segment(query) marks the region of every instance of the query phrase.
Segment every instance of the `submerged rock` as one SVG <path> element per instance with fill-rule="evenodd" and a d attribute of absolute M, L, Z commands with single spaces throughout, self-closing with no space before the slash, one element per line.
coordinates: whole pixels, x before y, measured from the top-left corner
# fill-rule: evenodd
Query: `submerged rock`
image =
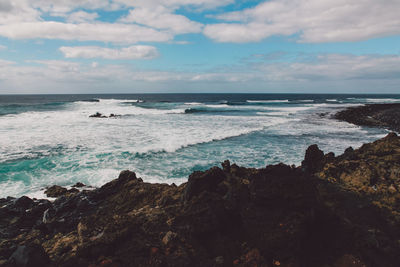
<path fill-rule="evenodd" d="M 88 116 L 91 118 L 118 118 L 122 116 L 120 115 L 111 113 L 109 116 L 103 115 L 102 113 L 96 112 L 95 114 Z"/>
<path fill-rule="evenodd" d="M 95 114 L 88 116 L 91 118 L 106 118 L 108 117 L 98 112 L 95 113 Z"/>

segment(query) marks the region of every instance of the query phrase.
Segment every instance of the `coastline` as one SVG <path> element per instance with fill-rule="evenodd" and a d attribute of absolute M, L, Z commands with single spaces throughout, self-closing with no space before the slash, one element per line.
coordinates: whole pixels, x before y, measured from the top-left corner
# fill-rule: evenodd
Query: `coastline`
<path fill-rule="evenodd" d="M 54 202 L 31 199 L 27 197 L 0 199 L 0 266 L 127 266 L 307 266 L 395 266 L 399 261 L 400 231 L 396 225 L 400 222 L 398 185 L 400 180 L 400 138 L 395 133 L 355 150 L 349 147 L 342 155 L 336 157 L 331 153 L 324 154 L 315 144 L 308 148 L 302 165 L 298 167 L 282 164 L 270 165 L 260 169 L 240 167 L 227 161 L 222 164 L 222 168 L 214 167 L 206 171 L 192 173 L 187 182 L 179 186 L 174 185 L 145 183 L 132 172 L 123 170 L 118 178 L 97 189 L 68 192 L 57 197 Z"/>
<path fill-rule="evenodd" d="M 388 103 L 386 104 L 370 104 L 348 108 L 335 114 L 334 118 L 361 126 L 365 126 L 387 128 L 393 131 L 400 132 L 400 103 Z"/>

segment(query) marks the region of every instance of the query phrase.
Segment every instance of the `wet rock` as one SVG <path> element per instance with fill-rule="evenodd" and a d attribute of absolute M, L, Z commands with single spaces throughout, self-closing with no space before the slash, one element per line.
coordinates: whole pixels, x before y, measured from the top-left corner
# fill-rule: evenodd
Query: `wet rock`
<path fill-rule="evenodd" d="M 108 117 L 98 112 L 95 113 L 95 114 L 88 116 L 91 118 L 106 118 Z"/>
<path fill-rule="evenodd" d="M 85 187 L 86 185 L 80 182 L 77 182 L 77 183 L 72 186 L 72 187 L 77 188 Z"/>
<path fill-rule="evenodd" d="M 230 166 L 231 168 L 230 163 L 230 161 L 229 160 L 225 160 L 221 165 L 222 165 L 223 171 L 229 173 L 230 171 Z"/>
<path fill-rule="evenodd" d="M 118 118 L 122 116 L 120 115 L 111 113 L 109 117 L 110 118 Z"/>
<path fill-rule="evenodd" d="M 400 130 L 400 103 L 392 103 L 390 104 L 369 104 L 361 106 L 348 108 L 335 114 L 335 118 L 339 120 L 343 120 L 357 125 L 364 126 L 370 126 L 387 128 L 399 132 Z"/>
<path fill-rule="evenodd" d="M 46 197 L 55 197 L 55 198 L 63 195 L 67 193 L 69 191 L 65 188 L 57 185 L 53 185 L 53 186 L 47 188 L 44 193 L 48 196 Z"/>

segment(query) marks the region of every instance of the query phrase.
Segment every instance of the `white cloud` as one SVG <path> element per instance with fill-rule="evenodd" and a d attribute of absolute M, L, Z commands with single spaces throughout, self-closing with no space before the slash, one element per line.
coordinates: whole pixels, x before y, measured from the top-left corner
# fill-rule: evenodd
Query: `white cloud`
<path fill-rule="evenodd" d="M 32 7 L 40 10 L 53 16 L 58 16 L 65 17 L 69 13 L 77 9 L 82 8 L 89 10 L 105 9 L 108 10 L 116 9 L 120 8 L 120 5 L 114 4 L 108 0 L 64 0 L 60 1 L 48 0 L 31 0 L 30 2 Z"/>
<path fill-rule="evenodd" d="M 8 48 L 6 46 L 2 45 L 0 45 L 0 52 L 2 50 L 6 50 Z"/>
<path fill-rule="evenodd" d="M 147 46 L 139 45 L 137 46 L 132 46 L 124 48 L 118 49 L 114 49 L 92 46 L 68 47 L 61 47 L 60 50 L 66 58 L 93 58 L 116 59 L 150 59 L 154 58 L 158 56 L 158 52 L 156 48 L 152 46 Z"/>
<path fill-rule="evenodd" d="M 120 20 L 123 22 L 132 22 L 148 26 L 159 29 L 171 30 L 174 34 L 194 33 L 201 32 L 202 27 L 202 23 L 195 22 L 190 20 L 185 16 L 171 13 L 174 12 L 162 6 L 151 8 L 135 8 L 134 10 L 130 10 L 130 13 L 125 17 Z"/>
<path fill-rule="evenodd" d="M 40 19 L 40 12 L 30 6 L 28 0 L 1 0 L 0 5 L 0 24 L 14 23 L 19 22 L 36 21 Z"/>
<path fill-rule="evenodd" d="M 93 12 L 94 13 L 90 13 L 83 11 L 78 11 L 72 13 L 67 16 L 67 22 L 72 23 L 76 23 L 91 22 L 96 20 L 99 16 L 97 13 Z"/>
<path fill-rule="evenodd" d="M 68 40 L 91 41 L 97 41 L 117 43 L 134 43 L 147 41 L 148 42 L 165 42 L 173 39 L 173 35 L 172 34 L 136 25 L 132 25 L 112 23 L 83 23 L 77 24 L 48 21 L 41 22 L 34 22 L 16 23 L 5 25 L 0 25 L 0 36 L 6 37 L 12 39 L 57 39 Z"/>
<path fill-rule="evenodd" d="M 259 41 L 273 35 L 287 35 L 300 34 L 300 42 L 309 42 L 313 43 L 324 42 L 359 41 L 379 37 L 400 34 L 400 1 L 394 0 L 328 0 L 324 1 L 316 0 L 287 0 L 283 1 L 271 0 L 260 4 L 255 7 L 240 11 L 227 13 L 215 16 L 219 19 L 235 23 L 222 23 L 205 26 L 204 35 L 219 42 L 234 42 L 238 43 Z"/>
<path fill-rule="evenodd" d="M 315 92 L 328 92 L 327 87 L 331 88 L 329 92 L 355 92 L 396 92 L 400 79 L 400 56 L 396 55 L 378 56 L 359 56 L 343 54 L 327 54 L 308 58 L 300 57 L 297 61 L 289 62 L 280 62 L 260 61 L 258 56 L 254 61 L 228 68 L 224 67 L 202 71 L 189 71 L 182 72 L 133 69 L 127 65 L 111 65 L 92 63 L 80 63 L 68 61 L 45 60 L 29 62 L 37 65 L 19 65 L 13 62 L 0 60 L 0 93 L 13 93 L 13 90 L 25 90 L 25 92 L 54 92 L 54 88 L 61 90 L 73 89 L 73 92 L 93 92 L 93 88 L 103 88 L 107 91 L 111 86 L 125 92 L 131 92 L 132 86 L 139 83 L 142 91 L 148 88 L 165 88 L 166 84 L 180 84 L 181 88 L 198 88 L 208 90 L 210 83 L 221 88 L 226 88 L 231 92 L 233 88 L 244 90 L 255 88 L 267 90 L 278 90 L 285 88 L 295 91 L 301 89 L 310 91 L 313 87 Z M 341 86 L 337 88 L 333 87 L 339 84 Z"/>
<path fill-rule="evenodd" d="M 127 6 L 134 7 L 144 7 L 151 8 L 161 6 L 176 9 L 180 7 L 192 7 L 202 9 L 212 9 L 217 7 L 224 6 L 230 4 L 234 2 L 234 0 L 217 0 L 219 1 L 211 0 L 134 0 L 136 1 L 128 0 L 117 0 L 114 2 L 123 4 Z"/>

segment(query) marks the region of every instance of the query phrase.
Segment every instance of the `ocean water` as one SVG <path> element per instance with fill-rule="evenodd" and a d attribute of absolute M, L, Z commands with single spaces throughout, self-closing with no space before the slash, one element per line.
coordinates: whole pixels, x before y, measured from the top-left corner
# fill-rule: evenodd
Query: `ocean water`
<path fill-rule="evenodd" d="M 387 130 L 362 127 L 330 119 L 329 115 L 347 107 L 369 103 L 389 103 L 400 102 L 400 95 L 342 95 L 250 94 L 144 94 L 140 95 L 0 95 L 0 197 L 11 196 L 37 196 L 44 187 L 55 184 L 69 186 L 79 181 L 92 186 L 99 186 L 117 177 L 120 171 L 127 169 L 134 171 L 147 182 L 181 183 L 186 181 L 189 174 L 196 170 L 204 170 L 219 164 L 226 159 L 243 166 L 260 167 L 281 162 L 299 165 L 308 146 L 315 143 L 326 152 L 342 153 L 349 146 L 356 147 L 379 138 L 387 134 Z M 97 111 L 105 115 L 118 114 L 118 118 L 88 118 Z M 320 113 L 328 114 L 321 118 Z"/>

